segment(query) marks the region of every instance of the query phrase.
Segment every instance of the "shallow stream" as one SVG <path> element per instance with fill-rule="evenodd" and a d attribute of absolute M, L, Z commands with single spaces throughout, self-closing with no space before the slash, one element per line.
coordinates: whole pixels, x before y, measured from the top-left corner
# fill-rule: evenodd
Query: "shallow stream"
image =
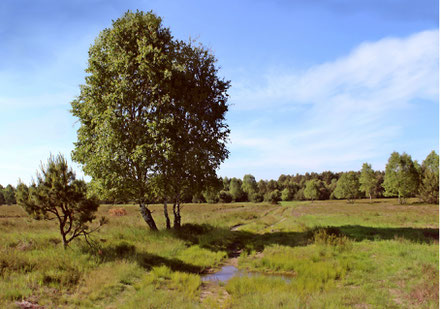
<path fill-rule="evenodd" d="M 201 277 L 202 281 L 221 282 L 225 282 L 229 281 L 232 277 L 250 277 L 257 276 L 261 275 L 274 278 L 281 278 L 288 282 L 293 278 L 293 276 L 285 275 L 260 273 L 258 272 L 251 272 L 243 270 L 240 270 L 236 267 L 232 265 L 226 265 L 221 268 L 218 272 L 211 274 L 206 274 Z"/>

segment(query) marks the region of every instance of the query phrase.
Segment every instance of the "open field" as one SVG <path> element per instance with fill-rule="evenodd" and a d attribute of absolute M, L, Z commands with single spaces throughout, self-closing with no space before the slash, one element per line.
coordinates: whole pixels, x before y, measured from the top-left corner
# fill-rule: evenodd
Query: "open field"
<path fill-rule="evenodd" d="M 412 201 L 407 205 L 399 205 L 396 199 L 373 200 L 358 200 L 352 205 L 343 201 L 283 202 L 279 205 L 244 203 L 222 204 L 186 204 L 182 211 L 183 227 L 181 231 L 150 232 L 139 214 L 137 205 L 100 206 L 98 216 L 108 216 L 109 222 L 94 237 L 98 246 L 91 248 L 82 240 L 75 241 L 66 251 L 62 247 L 55 222 L 33 221 L 17 206 L 0 206 L 0 308 L 15 308 L 22 299 L 47 308 L 341 308 L 438 308 L 439 272 L 439 205 L 428 205 Z M 252 276 L 235 277 L 224 283 L 202 282 L 201 275 L 212 272 L 227 264 L 252 272 Z M 152 206 L 159 228 L 164 226 L 161 204 Z M 122 207 L 128 211 L 126 216 L 109 215 L 109 209 Z"/>

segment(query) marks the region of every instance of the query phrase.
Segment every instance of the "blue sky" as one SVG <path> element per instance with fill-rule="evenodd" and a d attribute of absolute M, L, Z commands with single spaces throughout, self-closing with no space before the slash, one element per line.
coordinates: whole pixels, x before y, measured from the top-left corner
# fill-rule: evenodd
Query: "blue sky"
<path fill-rule="evenodd" d="M 46 161 L 50 153 L 62 153 L 69 158 L 76 136 L 75 119 L 69 114 L 70 102 L 79 92 L 79 85 L 83 83 L 89 48 L 96 36 L 127 10 L 152 10 L 163 18 L 164 25 L 170 28 L 175 37 L 183 39 L 193 37 L 211 49 L 218 59 L 221 75 L 231 81 L 230 104 L 227 120 L 231 130 L 229 147 L 230 155 L 218 171 L 221 176 L 240 177 L 249 172 L 259 179 L 276 178 L 280 175 L 329 170 L 336 171 L 359 170 L 363 162 L 370 162 L 375 169 L 383 170 L 391 151 L 407 152 L 420 163 L 432 149 L 439 149 L 439 76 L 438 1 L 373 0 L 225 1 L 119 1 L 78 0 L 66 1 L 2 0 L 0 4 L 0 165 L 0 184 L 16 184 L 19 178 L 28 183 L 42 161 Z M 81 167 L 74 165 L 81 177 Z"/>

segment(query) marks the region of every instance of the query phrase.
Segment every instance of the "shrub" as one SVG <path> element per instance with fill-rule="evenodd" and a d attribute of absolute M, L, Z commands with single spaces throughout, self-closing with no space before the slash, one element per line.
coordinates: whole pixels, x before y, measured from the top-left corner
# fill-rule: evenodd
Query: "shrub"
<path fill-rule="evenodd" d="M 283 201 L 291 201 L 293 198 L 293 193 L 291 189 L 287 187 L 287 188 L 284 189 L 281 194 L 281 197 Z"/>
<path fill-rule="evenodd" d="M 265 196 L 265 201 L 271 202 L 273 204 L 278 204 L 281 200 L 281 194 L 279 190 L 277 189 L 276 189 L 271 192 L 267 193 Z"/>
<path fill-rule="evenodd" d="M 233 198 L 231 194 L 227 191 L 222 190 L 219 194 L 219 201 L 222 203 L 231 203 Z"/>
<path fill-rule="evenodd" d="M 252 193 L 250 196 L 250 201 L 255 203 L 259 203 L 263 201 L 264 200 L 263 196 L 259 193 L 255 192 L 257 193 Z"/>
<path fill-rule="evenodd" d="M 315 244 L 320 245 L 335 247 L 340 251 L 346 250 L 351 248 L 352 244 L 349 238 L 342 234 L 338 228 L 331 227 L 329 228 L 322 228 L 317 230 L 314 234 L 313 238 Z"/>

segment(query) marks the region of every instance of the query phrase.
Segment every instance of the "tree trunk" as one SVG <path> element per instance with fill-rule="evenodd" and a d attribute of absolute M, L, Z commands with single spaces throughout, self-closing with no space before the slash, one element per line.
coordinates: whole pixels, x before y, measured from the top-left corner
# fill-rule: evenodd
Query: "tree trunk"
<path fill-rule="evenodd" d="M 167 200 L 164 200 L 164 214 L 166 221 L 166 228 L 169 229 L 171 228 L 171 224 L 170 219 L 168 213 L 167 204 Z"/>
<path fill-rule="evenodd" d="M 66 250 L 68 246 L 68 242 L 66 238 L 66 235 L 64 234 L 62 235 L 63 243 L 63 248 Z"/>
<path fill-rule="evenodd" d="M 173 204 L 174 222 L 174 229 L 178 229 L 182 226 L 181 225 L 180 206 L 178 202 L 176 202 Z"/>
<path fill-rule="evenodd" d="M 146 207 L 144 203 L 140 203 L 140 211 L 143 218 L 148 225 L 152 231 L 158 231 L 158 229 L 155 222 L 153 218 L 150 210 Z"/>
<path fill-rule="evenodd" d="M 57 215 L 57 216 L 59 223 L 59 227 L 60 233 L 62 237 L 63 245 L 63 246 L 65 250 L 68 246 L 68 242 L 66 236 L 67 233 L 65 232 L 64 228 L 65 224 L 65 220 L 61 219 L 61 217 Z"/>

